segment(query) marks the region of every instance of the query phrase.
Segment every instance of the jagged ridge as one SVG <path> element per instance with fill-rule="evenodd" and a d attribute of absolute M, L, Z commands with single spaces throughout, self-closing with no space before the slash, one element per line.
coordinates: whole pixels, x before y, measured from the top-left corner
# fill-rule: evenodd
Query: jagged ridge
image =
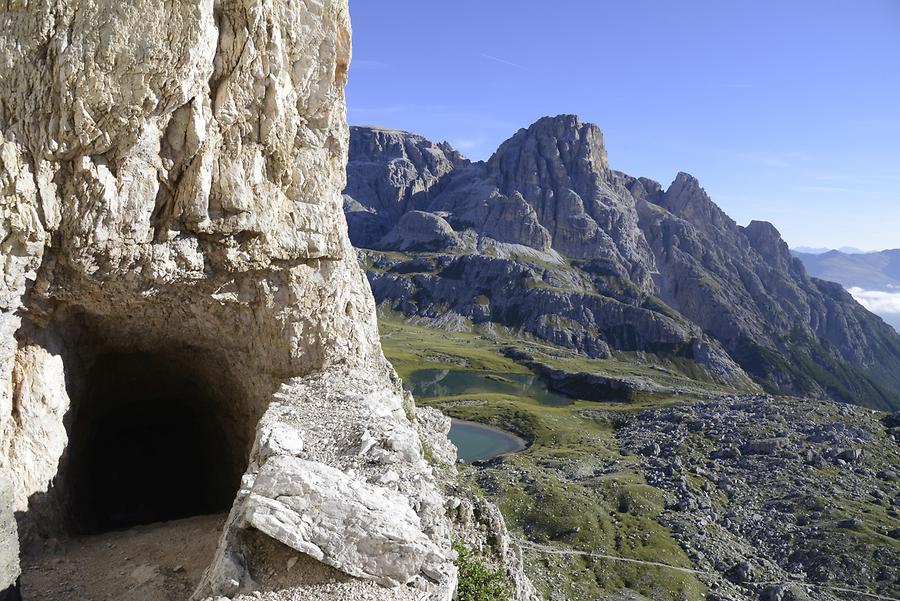
<path fill-rule="evenodd" d="M 747 376 L 772 392 L 825 396 L 881 408 L 900 407 L 900 336 L 858 304 L 839 286 L 809 277 L 771 224 L 756 221 L 742 228 L 715 205 L 694 177 L 681 172 L 667 189 L 650 179 L 633 177 L 610 169 L 600 129 L 570 114 L 543 118 L 514 135 L 486 162 L 469 162 L 446 143 L 438 144 L 402 131 L 352 127 L 345 205 L 352 241 L 358 248 L 411 252 L 412 258 L 363 253 L 376 299 L 411 315 L 446 321 L 452 313 L 479 323 L 497 323 L 597 358 L 624 351 L 652 352 L 689 361 L 700 368 L 706 378 L 738 387 L 752 386 Z"/>

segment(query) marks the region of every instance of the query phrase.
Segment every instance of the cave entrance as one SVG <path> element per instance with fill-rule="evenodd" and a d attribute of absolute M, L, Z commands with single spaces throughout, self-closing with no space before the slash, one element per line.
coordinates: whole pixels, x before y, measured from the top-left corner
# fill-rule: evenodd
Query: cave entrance
<path fill-rule="evenodd" d="M 225 385 L 225 375 L 218 379 L 190 367 L 198 356 L 139 353 L 98 353 L 81 383 L 70 433 L 69 463 L 66 478 L 71 529 L 75 534 L 90 534 L 226 511 L 233 501 L 244 467 L 246 454 L 233 399 L 224 397 L 237 392 Z"/>

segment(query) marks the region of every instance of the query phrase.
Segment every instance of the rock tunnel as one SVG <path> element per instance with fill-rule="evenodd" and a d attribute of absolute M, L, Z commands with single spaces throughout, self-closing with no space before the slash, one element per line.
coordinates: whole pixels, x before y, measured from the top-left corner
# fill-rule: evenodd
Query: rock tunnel
<path fill-rule="evenodd" d="M 232 505 L 247 464 L 256 424 L 270 392 L 263 370 L 219 328 L 210 328 L 217 337 L 202 335 L 191 321 L 154 318 L 154 307 L 132 307 L 130 312 L 106 315 L 85 312 L 78 307 L 62 308 L 44 320 L 26 320 L 17 335 L 16 398 L 25 425 L 16 451 L 39 477 L 31 481 L 26 511 L 18 513 L 20 542 L 23 554 L 22 592 L 25 599 L 54 598 L 55 591 L 71 589 L 73 598 L 169 598 L 187 598 L 214 554 L 221 526 Z M 84 563 L 105 568 L 83 573 L 73 567 Z M 139 566 L 148 573 L 131 574 Z"/>
<path fill-rule="evenodd" d="M 69 525 L 74 532 L 82 534 L 226 511 L 231 505 L 243 470 L 242 457 L 246 455 L 244 439 L 236 430 L 235 417 L 231 411 L 235 399 L 223 398 L 222 391 L 212 386 L 194 369 L 187 354 L 171 354 L 147 352 L 105 352 L 97 355 L 86 374 L 81 391 L 73 401 L 74 415 L 70 427 L 69 463 L 66 480 L 66 495 L 69 508 Z"/>
<path fill-rule="evenodd" d="M 25 324 L 19 334 L 21 380 L 18 391 L 20 405 L 35 413 L 28 418 L 41 425 L 23 446 L 41 449 L 34 462 L 46 464 L 43 473 L 53 477 L 50 487 L 28 498 L 27 529 L 42 537 L 96 534 L 135 526 L 225 512 L 230 508 L 246 466 L 255 426 L 263 406 L 247 391 L 257 370 L 248 359 L 240 361 L 189 331 L 189 324 L 180 324 L 184 334 L 178 337 L 176 329 L 151 328 L 146 315 L 103 317 L 70 310 L 44 325 Z"/>

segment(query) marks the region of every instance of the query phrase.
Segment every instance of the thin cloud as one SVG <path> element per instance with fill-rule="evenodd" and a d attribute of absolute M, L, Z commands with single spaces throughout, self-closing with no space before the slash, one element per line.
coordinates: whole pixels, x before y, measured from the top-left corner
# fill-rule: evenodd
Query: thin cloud
<path fill-rule="evenodd" d="M 793 168 L 799 165 L 808 163 L 814 160 L 814 157 L 809 153 L 803 150 L 797 150 L 779 153 L 740 153 L 734 156 L 740 160 L 765 167 L 780 169 Z"/>
<path fill-rule="evenodd" d="M 881 180 L 891 182 L 900 182 L 900 173 L 874 172 L 860 172 L 824 173 L 815 171 L 811 171 L 804 174 L 807 179 L 815 180 L 825 182 L 845 182 L 856 183 L 863 182 L 870 183 L 874 180 Z"/>
<path fill-rule="evenodd" d="M 348 103 L 348 111 L 352 114 L 387 115 L 391 115 L 401 113 L 413 113 L 417 112 L 426 113 L 435 113 L 458 109 L 459 108 L 449 105 L 433 105 L 411 104 L 400 104 L 370 107 L 356 107 Z"/>
<path fill-rule="evenodd" d="M 758 87 L 757 85 L 746 83 L 723 83 L 713 87 L 724 89 L 754 89 Z"/>
<path fill-rule="evenodd" d="M 517 63 L 500 58 L 483 52 L 480 56 L 491 61 L 508 66 L 520 69 L 525 69 L 526 67 Z"/>

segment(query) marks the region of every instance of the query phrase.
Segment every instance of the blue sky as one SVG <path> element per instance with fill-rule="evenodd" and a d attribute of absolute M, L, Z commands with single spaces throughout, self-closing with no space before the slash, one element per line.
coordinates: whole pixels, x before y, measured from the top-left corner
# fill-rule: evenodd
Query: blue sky
<path fill-rule="evenodd" d="M 774 222 L 791 246 L 853 246 L 869 250 L 900 246 L 900 0 L 686 0 L 350 0 L 354 34 L 354 54 L 348 91 L 349 122 L 407 129 L 438 141 L 447 140 L 472 159 L 486 159 L 502 141 L 542 116 L 573 112 L 603 128 L 612 167 L 633 175 L 647 176 L 668 185 L 679 170 L 694 174 L 718 204 L 742 225 L 755 218 Z"/>

